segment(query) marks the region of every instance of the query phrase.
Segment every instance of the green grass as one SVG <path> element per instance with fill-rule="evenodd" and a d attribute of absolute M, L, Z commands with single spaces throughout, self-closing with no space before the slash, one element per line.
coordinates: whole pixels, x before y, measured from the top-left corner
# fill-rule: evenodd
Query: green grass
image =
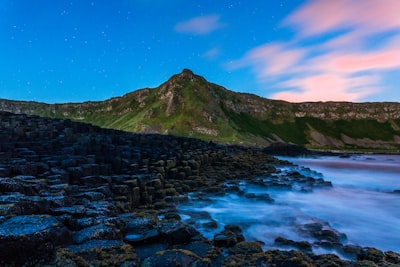
<path fill-rule="evenodd" d="M 59 104 L 53 105 L 32 102 L 10 101 L 24 112 L 56 118 L 66 118 L 103 127 L 135 132 L 141 130 L 143 126 L 157 127 L 161 126 L 162 132 L 182 136 L 186 136 L 226 143 L 243 144 L 253 144 L 261 140 L 271 139 L 276 135 L 285 141 L 309 147 L 311 138 L 310 133 L 311 128 L 326 136 L 338 139 L 345 135 L 355 139 L 368 138 L 372 140 L 392 141 L 395 135 L 400 136 L 400 117 L 383 123 L 372 119 L 332 120 L 326 120 L 308 117 L 295 118 L 295 112 L 308 113 L 301 106 L 282 101 L 264 99 L 253 95 L 235 93 L 227 90 L 217 85 L 208 83 L 203 79 L 193 82 L 176 75 L 173 82 L 180 85 L 173 88 L 175 96 L 173 102 L 175 109 L 171 114 L 167 114 L 168 100 L 160 99 L 160 88 L 150 89 L 144 89 L 139 92 L 130 93 L 122 97 L 102 102 L 91 102 L 76 104 Z M 368 103 L 364 105 L 358 104 L 353 108 L 358 112 L 365 112 L 372 109 L 377 114 L 384 111 L 385 104 L 381 103 Z M 217 130 L 219 134 L 214 136 L 199 133 L 192 130 L 197 126 Z M 353 107 L 345 106 L 335 106 L 335 111 L 339 116 Z M 346 146 L 345 149 L 364 149 L 356 146 Z M 262 111 L 246 105 L 255 103 Z M 316 103 L 323 113 L 325 106 L 321 103 Z M 213 121 L 208 120 L 208 116 L 213 116 Z M 143 103 L 139 103 L 138 99 L 144 99 Z M 242 110 L 239 114 L 233 110 Z M 227 107 L 242 107 L 237 109 Z"/>

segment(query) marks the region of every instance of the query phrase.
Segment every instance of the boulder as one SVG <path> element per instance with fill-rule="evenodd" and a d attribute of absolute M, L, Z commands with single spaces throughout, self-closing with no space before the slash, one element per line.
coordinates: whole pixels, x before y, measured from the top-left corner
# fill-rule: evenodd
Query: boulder
<path fill-rule="evenodd" d="M 17 216 L 9 219 L 0 224 L 0 253 L 2 263 L 13 263 L 17 265 L 21 265 L 36 258 L 46 258 L 51 254 L 56 246 L 70 244 L 72 240 L 71 235 L 67 228 L 54 217 L 49 215 L 24 215 L 22 216 Z"/>
<path fill-rule="evenodd" d="M 91 226 L 83 229 L 74 233 L 73 235 L 73 239 L 76 244 L 80 244 L 89 240 L 98 239 L 117 239 L 119 236 L 117 229 L 112 228 L 103 224 L 99 224 L 97 225 Z"/>
<path fill-rule="evenodd" d="M 141 267 L 156 267 L 161 266 L 166 267 L 187 266 L 191 266 L 197 260 L 201 259 L 199 256 L 190 251 L 181 249 L 174 249 L 170 250 L 160 251 L 153 256 L 149 257 L 142 262 Z"/>
<path fill-rule="evenodd" d="M 160 228 L 160 232 L 164 237 L 167 242 L 168 243 L 172 245 L 174 244 L 178 244 L 187 243 L 191 241 L 193 237 L 197 236 L 200 234 L 196 229 L 191 226 L 189 226 L 179 222 L 165 222 Z"/>
<path fill-rule="evenodd" d="M 305 241 L 295 241 L 284 238 L 279 236 L 275 240 L 275 244 L 281 246 L 286 247 L 290 247 L 295 248 L 308 253 L 312 252 L 312 246 L 309 242 Z"/>
<path fill-rule="evenodd" d="M 74 245 L 58 249 L 56 254 L 57 254 L 56 266 L 73 266 L 72 262 L 78 266 L 138 266 L 138 260 L 135 251 L 133 247 L 118 240 L 91 240 L 78 245 Z"/>
<path fill-rule="evenodd" d="M 229 250 L 229 254 L 233 255 L 238 254 L 251 254 L 260 253 L 263 251 L 260 243 L 258 242 L 247 242 L 243 241 L 238 243 L 233 247 L 230 249 Z"/>
<path fill-rule="evenodd" d="M 136 218 L 132 220 L 127 223 L 127 232 L 124 239 L 127 243 L 134 245 L 147 244 L 156 242 L 161 240 L 161 236 L 156 223 L 153 219 L 144 217 L 145 218 Z"/>
<path fill-rule="evenodd" d="M 377 263 L 381 263 L 384 259 L 384 253 L 381 251 L 375 248 L 366 247 L 368 248 L 363 248 L 357 256 L 357 260 L 361 261 L 365 260 L 367 261 L 371 261 Z"/>

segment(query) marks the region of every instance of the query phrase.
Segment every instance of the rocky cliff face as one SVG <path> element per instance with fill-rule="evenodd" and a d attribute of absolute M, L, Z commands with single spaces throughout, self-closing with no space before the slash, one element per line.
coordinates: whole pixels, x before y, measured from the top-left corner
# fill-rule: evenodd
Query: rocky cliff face
<path fill-rule="evenodd" d="M 400 103 L 370 103 L 324 102 L 291 103 L 266 99 L 255 95 L 236 93 L 215 84 L 207 82 L 204 78 L 185 69 L 182 73 L 175 75 L 157 88 L 138 90 L 123 96 L 97 102 L 53 104 L 4 100 L 0 100 L 0 110 L 16 113 L 33 114 L 58 118 L 67 118 L 104 127 L 136 132 L 145 132 L 166 133 L 184 136 L 189 136 L 228 143 L 241 143 L 255 145 L 265 145 L 277 141 L 284 141 L 315 148 L 349 148 L 392 149 L 396 150 L 400 148 Z"/>

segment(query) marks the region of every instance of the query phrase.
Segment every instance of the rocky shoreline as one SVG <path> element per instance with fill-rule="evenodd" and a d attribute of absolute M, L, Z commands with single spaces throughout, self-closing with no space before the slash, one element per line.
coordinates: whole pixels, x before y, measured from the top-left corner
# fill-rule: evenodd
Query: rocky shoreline
<path fill-rule="evenodd" d="M 317 187 L 331 186 L 329 182 L 304 176 L 298 173 L 280 173 L 275 166 L 291 164 L 270 156 L 263 150 L 233 146 L 224 146 L 192 139 L 167 135 L 141 135 L 106 129 L 70 121 L 0 112 L 0 266 L 240 266 L 400 266 L 400 254 L 395 252 L 383 252 L 373 248 L 364 248 L 346 245 L 343 241 L 346 237 L 322 221 L 300 227 L 317 241 L 312 244 L 306 241 L 294 241 L 279 237 L 274 241 L 283 250 L 263 250 L 260 242 L 246 241 L 241 228 L 235 225 L 228 225 L 211 240 L 204 237 L 196 228 L 196 216 L 191 222 L 183 221 L 176 208 L 178 204 L 187 201 L 189 193 L 200 199 L 205 194 L 241 193 L 238 184 L 242 181 L 293 190 L 294 185 L 307 191 Z M 333 246 L 346 252 L 353 261 L 344 260 L 333 254 L 318 255 L 312 254 L 312 246 Z M 266 196 L 249 195 L 245 197 L 263 198 L 267 203 L 274 200 Z M 215 227 L 217 222 L 209 221 L 207 227 Z M 274 177 L 270 179 L 259 179 L 259 177 Z"/>

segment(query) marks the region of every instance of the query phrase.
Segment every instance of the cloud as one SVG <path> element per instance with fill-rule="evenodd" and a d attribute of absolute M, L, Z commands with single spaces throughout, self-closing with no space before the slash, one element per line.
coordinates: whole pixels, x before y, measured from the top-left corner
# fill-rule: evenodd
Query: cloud
<path fill-rule="evenodd" d="M 206 58 L 208 60 L 214 60 L 219 56 L 221 52 L 219 48 L 213 48 L 211 49 L 210 49 L 206 51 L 202 54 L 202 57 Z"/>
<path fill-rule="evenodd" d="M 376 92 L 380 90 L 379 86 L 377 85 L 379 81 L 379 77 L 369 76 L 349 77 L 338 74 L 320 74 L 322 75 L 309 76 L 290 80 L 282 83 L 280 86 L 290 88 L 297 88 L 294 90 L 283 91 L 272 95 L 271 97 L 275 99 L 282 99 L 291 102 L 322 101 L 356 101 L 368 95 Z"/>
<path fill-rule="evenodd" d="M 212 32 L 221 28 L 225 27 L 225 24 L 220 21 L 220 16 L 218 15 L 212 14 L 214 15 L 208 15 L 196 17 L 179 23 L 175 25 L 174 30 L 177 32 L 181 33 L 185 33 L 199 35 L 206 35 Z"/>
<path fill-rule="evenodd" d="M 399 14 L 400 6 L 400 1 L 396 0 L 365 0 L 311 0 L 284 20 L 284 25 L 290 25 L 299 30 L 301 35 L 306 36 L 318 35 L 337 30 L 351 30 L 362 31 L 368 33 L 374 33 L 391 30 L 398 30 L 400 26 L 400 18 Z"/>
<path fill-rule="evenodd" d="M 262 45 L 249 50 L 239 59 L 231 62 L 228 66 L 232 69 L 248 67 L 252 68 L 260 82 L 270 81 L 275 82 L 274 87 L 282 91 L 272 94 L 270 98 L 281 99 L 295 102 L 304 101 L 359 101 L 386 88 L 383 76 L 387 70 L 400 69 L 400 15 L 400 0 L 370 0 L 310 0 L 287 17 L 281 24 L 297 29 L 296 33 L 288 43 L 271 43 Z M 313 42 L 302 42 L 309 39 Z M 314 40 L 320 40 L 316 45 Z M 289 80 L 282 82 L 289 76 Z"/>
<path fill-rule="evenodd" d="M 277 75 L 285 73 L 292 71 L 291 67 L 299 63 L 306 53 L 305 50 L 300 48 L 292 49 L 289 48 L 282 43 L 273 43 L 271 44 L 267 44 L 254 48 L 249 51 L 240 59 L 229 63 L 228 66 L 230 69 L 234 69 L 251 66 L 256 72 L 260 78 L 271 74 L 273 75 Z"/>

